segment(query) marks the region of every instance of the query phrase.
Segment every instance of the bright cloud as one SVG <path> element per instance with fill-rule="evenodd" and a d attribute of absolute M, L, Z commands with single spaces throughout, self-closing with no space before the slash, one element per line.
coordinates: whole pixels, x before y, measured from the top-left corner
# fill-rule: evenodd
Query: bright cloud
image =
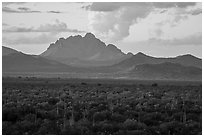
<path fill-rule="evenodd" d="M 3 29 L 3 32 L 9 33 L 10 31 L 10 33 L 15 32 L 15 33 L 18 32 L 53 32 L 57 33 L 64 32 L 68 32 L 81 33 L 85 33 L 85 31 L 81 31 L 76 29 L 72 29 L 68 28 L 67 24 L 63 22 L 58 21 L 60 20 L 55 20 L 55 22 L 51 24 L 51 23 L 41 25 L 35 28 L 36 27 L 15 27 L 17 26 L 6 28 L 7 29 Z"/>
<path fill-rule="evenodd" d="M 171 11 L 170 15 L 171 14 L 170 18 L 172 18 L 171 23 L 172 27 L 177 24 L 180 20 L 184 20 L 187 19 L 188 15 L 197 15 L 201 13 L 200 9 L 194 9 L 188 10 L 188 6 L 189 7 L 195 6 L 196 3 L 177 3 L 168 2 L 164 3 L 93 3 L 92 5 L 88 5 L 86 9 L 90 10 L 89 16 L 90 24 L 90 30 L 94 32 L 97 35 L 101 37 L 110 41 L 115 41 L 122 40 L 127 37 L 129 36 L 130 28 L 132 25 L 137 24 L 144 19 L 146 19 L 149 15 L 153 13 L 155 19 L 159 19 L 160 21 L 160 16 L 164 17 L 164 15 L 157 15 L 159 14 L 163 14 L 162 12 L 166 12 L 164 14 L 169 13 L 169 11 Z M 158 35 L 160 35 L 163 33 L 161 29 L 157 26 L 154 33 Z M 168 22 L 168 19 L 164 21 Z M 182 11 L 183 13 L 180 12 Z M 150 26 L 145 26 L 148 27 Z"/>

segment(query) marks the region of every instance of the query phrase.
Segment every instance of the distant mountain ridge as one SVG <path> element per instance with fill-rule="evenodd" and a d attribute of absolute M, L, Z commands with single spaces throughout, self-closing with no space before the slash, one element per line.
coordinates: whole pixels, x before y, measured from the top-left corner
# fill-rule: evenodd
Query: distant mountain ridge
<path fill-rule="evenodd" d="M 3 72 L 63 72 L 74 71 L 78 71 L 78 68 L 71 67 L 61 63 L 51 60 L 46 59 L 36 55 L 30 55 L 19 52 L 10 48 L 4 47 L 3 45 L 2 50 L 3 54 L 4 53 L 2 57 L 2 68 Z"/>
<path fill-rule="evenodd" d="M 149 56 L 144 54 L 140 52 L 136 54 L 128 59 L 125 60 L 118 63 L 112 66 L 117 67 L 122 68 L 122 69 L 135 66 L 137 65 L 146 64 L 158 64 L 168 62 L 173 63 L 177 63 L 186 66 L 191 66 L 199 68 L 202 68 L 202 60 L 196 57 L 189 54 L 170 58 L 158 58 Z"/>
<path fill-rule="evenodd" d="M 2 70 L 3 74 L 9 73 L 16 74 L 22 74 L 26 73 L 35 74 L 44 74 L 48 73 L 53 74 L 62 74 L 67 77 L 100 78 L 115 78 L 113 79 L 122 78 L 129 79 L 152 80 L 174 80 L 197 81 L 202 81 L 202 60 L 189 54 L 179 56 L 170 58 L 160 58 L 152 57 L 140 52 L 134 55 L 131 53 L 125 54 L 119 49 L 115 46 L 111 44 L 106 45 L 92 34 L 88 33 L 83 37 L 79 35 L 77 36 L 72 36 L 66 39 L 61 38 L 54 43 L 49 46 L 47 50 L 40 55 L 31 55 L 23 53 L 7 47 L 2 46 Z"/>
<path fill-rule="evenodd" d="M 15 53 L 19 53 L 19 52 L 13 49 L 3 46 L 2 47 L 2 56 L 4 56 Z"/>
<path fill-rule="evenodd" d="M 139 77 L 144 79 L 155 80 L 153 79 L 160 80 L 189 80 L 189 79 L 193 81 L 194 80 L 202 80 L 202 69 L 194 67 L 190 67 L 184 66 L 180 64 L 176 63 L 164 62 L 166 63 L 154 64 L 144 64 L 135 66 L 134 69 L 130 70 L 131 77 Z"/>

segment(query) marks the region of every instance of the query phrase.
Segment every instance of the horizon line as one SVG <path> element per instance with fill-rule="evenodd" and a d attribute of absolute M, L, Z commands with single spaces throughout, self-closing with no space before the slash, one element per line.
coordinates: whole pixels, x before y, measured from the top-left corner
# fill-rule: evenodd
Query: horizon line
<path fill-rule="evenodd" d="M 143 52 L 139 51 L 136 53 L 129 52 L 125 53 L 121 50 L 123 53 L 127 55 L 128 54 L 133 54 L 133 56 L 137 55 L 137 54 L 141 53 L 147 56 L 157 58 L 175 58 L 181 56 L 190 55 L 197 58 L 202 60 L 202 57 L 199 57 L 195 55 L 189 53 L 176 55 L 177 56 L 167 56 L 169 57 L 161 56 L 155 56 L 147 54 Z M 26 53 L 16 49 L 3 45 L 2 44 L 2 48 L 5 47 L 6 48 L 10 48 L 11 49 L 22 53 L 28 55 L 40 56 L 44 51 L 42 53 L 38 54 Z M 3 53 L 3 49 L 2 51 L 1 55 Z"/>

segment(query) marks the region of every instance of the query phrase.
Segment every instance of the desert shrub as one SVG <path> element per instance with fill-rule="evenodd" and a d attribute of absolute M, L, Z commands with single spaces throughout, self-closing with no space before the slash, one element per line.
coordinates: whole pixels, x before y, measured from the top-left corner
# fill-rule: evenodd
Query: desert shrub
<path fill-rule="evenodd" d="M 153 87 L 157 87 L 159 85 L 157 83 L 153 83 L 152 86 Z"/>

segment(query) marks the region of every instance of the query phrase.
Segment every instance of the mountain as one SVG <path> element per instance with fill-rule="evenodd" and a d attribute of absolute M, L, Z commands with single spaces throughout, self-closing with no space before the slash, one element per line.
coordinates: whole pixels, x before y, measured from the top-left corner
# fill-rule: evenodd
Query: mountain
<path fill-rule="evenodd" d="M 3 56 L 2 57 L 2 68 L 3 72 L 65 72 L 69 71 L 74 72 L 72 71 L 76 71 L 79 69 L 74 68 L 58 62 L 51 60 L 46 59 L 39 56 L 33 55 L 28 55 L 17 51 L 6 47 L 2 47 Z"/>
<path fill-rule="evenodd" d="M 151 64 L 143 64 L 135 65 L 131 67 L 127 67 L 122 69 L 121 68 L 110 66 L 112 67 L 105 67 L 89 68 L 90 72 L 101 75 L 97 77 L 103 76 L 102 77 L 118 79 L 119 78 L 128 79 L 147 80 L 171 80 L 190 81 L 201 81 L 202 79 L 202 69 L 200 68 L 189 66 L 185 66 L 177 63 L 163 62 L 165 63 Z"/>
<path fill-rule="evenodd" d="M 147 64 L 137 65 L 131 70 L 129 70 L 128 74 L 131 78 L 132 77 L 140 79 L 157 80 L 188 80 L 192 81 L 196 80 L 197 81 L 201 81 L 202 79 L 202 69 L 195 67 L 189 67 L 181 65 L 177 63 L 164 62 L 166 63 L 156 64 Z"/>
<path fill-rule="evenodd" d="M 55 60 L 68 65 L 77 66 L 103 66 L 112 65 L 119 62 L 132 56 L 131 54 L 126 54 L 124 53 L 114 45 L 113 44 L 109 44 L 107 45 L 103 42 L 97 38 L 91 33 L 87 33 L 84 37 L 80 36 L 81 35 L 67 37 L 67 39 L 61 38 L 54 43 L 50 44 L 50 45 L 45 52 L 43 52 L 40 56 L 50 59 Z"/>
<path fill-rule="evenodd" d="M 144 54 L 140 52 L 131 57 L 116 64 L 111 67 L 122 69 L 124 69 L 131 68 L 137 65 L 146 64 L 159 64 L 167 62 L 173 63 L 177 63 L 186 66 L 191 66 L 199 68 L 202 68 L 202 60 L 189 54 L 175 57 L 176 58 L 158 58 L 149 56 Z"/>
<path fill-rule="evenodd" d="M 114 45 L 110 45 L 106 46 L 103 45 L 105 48 L 100 55 L 106 54 L 108 57 L 102 56 L 98 58 L 98 56 L 92 56 L 93 58 L 86 60 L 80 61 L 84 63 L 90 64 L 90 60 L 94 64 L 95 62 L 100 63 L 106 59 L 110 58 L 109 53 L 116 53 L 117 51 L 119 57 L 122 56 L 129 57 L 113 65 L 109 66 L 93 66 L 88 68 L 84 67 L 85 65 L 81 64 L 83 67 L 79 67 L 67 65 L 55 60 L 60 58 L 51 59 L 47 56 L 37 55 L 28 55 L 10 48 L 2 46 L 2 69 L 4 74 L 8 72 L 10 77 L 10 72 L 15 75 L 16 74 L 23 74 L 27 73 L 38 76 L 46 76 L 48 71 L 51 77 L 62 76 L 67 78 L 71 77 L 76 78 L 115 78 L 113 79 L 122 78 L 128 79 L 151 80 L 169 80 L 202 81 L 202 63 L 201 59 L 195 57 L 189 54 L 175 57 L 176 58 L 157 58 L 146 55 L 141 52 L 135 55 L 131 55 L 131 53 L 125 54 L 120 52 Z M 87 59 L 89 56 L 88 54 L 84 54 L 80 51 L 83 55 L 77 53 L 79 57 Z M 56 54 L 53 51 L 52 53 L 57 56 L 62 57 L 65 55 Z M 95 36 L 84 36 L 89 38 L 93 38 Z M 83 39 L 81 36 L 73 36 L 75 37 L 79 37 Z M 58 48 L 60 47 L 50 47 L 48 48 Z M 115 54 L 111 56 L 114 57 L 117 55 Z M 87 53 L 90 51 L 84 51 Z M 48 54 L 48 52 L 42 54 Z M 48 55 L 52 55 L 51 52 Z M 86 35 L 91 35 L 90 33 Z M 46 50 L 51 51 L 53 50 Z M 71 58 L 68 59 L 72 60 Z M 64 49 L 64 47 L 61 48 Z"/>
<path fill-rule="evenodd" d="M 14 53 L 19 53 L 19 52 L 13 49 L 3 46 L 2 47 L 2 56 L 4 56 Z"/>

